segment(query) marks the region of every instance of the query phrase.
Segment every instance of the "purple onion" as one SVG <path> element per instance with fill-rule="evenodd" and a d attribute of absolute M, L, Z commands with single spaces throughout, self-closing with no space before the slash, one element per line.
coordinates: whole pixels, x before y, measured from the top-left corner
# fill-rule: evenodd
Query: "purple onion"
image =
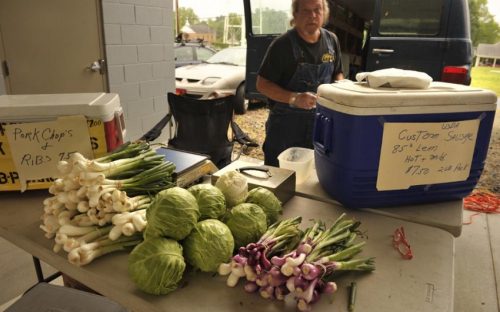
<path fill-rule="evenodd" d="M 309 243 L 303 242 L 304 243 L 300 243 L 299 245 L 296 249 L 296 251 L 298 254 L 303 253 L 307 255 L 312 251 L 312 247 Z"/>
<path fill-rule="evenodd" d="M 287 286 L 282 285 L 274 288 L 274 295 L 277 300 L 281 300 L 281 301 L 285 299 L 285 296 L 289 294 L 291 292 L 285 287 Z"/>
<path fill-rule="evenodd" d="M 270 286 L 264 286 L 259 289 L 260 296 L 266 299 L 273 299 L 274 297 L 274 287 Z"/>
<path fill-rule="evenodd" d="M 325 293 L 330 294 L 334 293 L 337 289 L 337 286 L 335 282 L 326 282 L 322 290 Z"/>
<path fill-rule="evenodd" d="M 286 262 L 286 258 L 285 256 L 283 257 L 273 256 L 271 259 L 271 263 L 274 265 L 281 267 Z"/>
<path fill-rule="evenodd" d="M 314 294 L 315 289 L 319 279 L 314 279 L 316 280 L 312 280 L 308 287 L 305 290 L 302 297 L 307 303 L 309 303 L 313 300 Z"/>
<path fill-rule="evenodd" d="M 303 263 L 301 267 L 301 272 L 303 273 L 303 277 L 308 280 L 313 280 L 317 278 L 318 278 L 321 273 L 321 271 L 318 267 L 313 264 L 309 263 Z"/>
<path fill-rule="evenodd" d="M 238 263 L 243 265 L 247 263 L 247 257 L 242 256 L 239 254 L 235 254 L 237 255 L 233 256 L 233 260 Z"/>
<path fill-rule="evenodd" d="M 259 287 L 256 283 L 252 282 L 247 282 L 244 286 L 244 290 L 249 293 L 253 293 L 257 291 L 259 288 Z"/>
<path fill-rule="evenodd" d="M 297 309 L 302 312 L 308 312 L 312 310 L 312 306 L 309 304 L 303 299 L 299 299 L 297 302 Z"/>
<path fill-rule="evenodd" d="M 260 262 L 262 266 L 263 266 L 265 270 L 270 270 L 272 266 L 272 264 L 266 256 L 265 252 L 263 252 L 260 256 Z"/>

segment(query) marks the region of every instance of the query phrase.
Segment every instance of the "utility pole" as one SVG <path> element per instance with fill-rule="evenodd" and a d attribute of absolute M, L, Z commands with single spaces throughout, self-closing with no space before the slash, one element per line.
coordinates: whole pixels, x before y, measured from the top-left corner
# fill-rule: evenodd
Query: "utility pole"
<path fill-rule="evenodd" d="M 180 32 L 179 17 L 178 0 L 175 0 L 175 4 L 176 18 L 176 35 L 179 35 Z"/>

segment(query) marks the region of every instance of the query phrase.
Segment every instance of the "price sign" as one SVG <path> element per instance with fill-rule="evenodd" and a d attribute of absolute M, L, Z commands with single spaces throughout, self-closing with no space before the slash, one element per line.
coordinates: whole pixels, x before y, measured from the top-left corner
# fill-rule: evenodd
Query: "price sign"
<path fill-rule="evenodd" d="M 67 117 L 60 117 L 53 121 L 43 122 L 25 123 L 9 124 L 4 126 L 9 145 L 11 149 L 12 159 L 19 176 L 21 183 L 21 191 L 26 190 L 26 181 L 51 177 L 57 174 L 57 163 L 61 160 L 67 160 L 73 152 L 78 152 L 90 159 L 93 155 L 85 116 L 69 116 Z"/>
<path fill-rule="evenodd" d="M 431 123 L 385 123 L 384 128 L 380 158 L 377 181 L 377 191 L 391 190 L 407 189 L 413 185 L 422 185 L 453 182 L 466 180 L 469 176 L 480 120 L 476 119 L 464 121 Z"/>

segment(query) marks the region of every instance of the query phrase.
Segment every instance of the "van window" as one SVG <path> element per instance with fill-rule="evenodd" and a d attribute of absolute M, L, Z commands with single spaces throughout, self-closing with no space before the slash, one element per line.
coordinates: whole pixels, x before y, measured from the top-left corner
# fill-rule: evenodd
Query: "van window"
<path fill-rule="evenodd" d="M 252 28 L 251 30 L 254 35 L 275 34 L 281 34 L 286 32 L 291 27 L 289 23 L 292 15 L 290 14 L 291 8 L 290 2 L 286 1 L 253 1 L 251 10 L 252 12 L 251 18 L 252 22 Z"/>
<path fill-rule="evenodd" d="M 438 35 L 440 28 L 440 24 L 443 5 L 444 0 L 381 0 L 381 13 L 379 32 L 381 35 L 400 36 L 427 36 Z"/>

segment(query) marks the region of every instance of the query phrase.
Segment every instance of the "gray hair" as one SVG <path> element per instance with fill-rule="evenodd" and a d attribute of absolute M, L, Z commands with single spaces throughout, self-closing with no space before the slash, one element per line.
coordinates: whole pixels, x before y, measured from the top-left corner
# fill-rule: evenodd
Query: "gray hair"
<path fill-rule="evenodd" d="M 329 8 L 328 1 L 326 0 L 322 0 L 323 12 L 324 21 L 324 25 L 326 25 L 328 23 L 329 17 Z M 292 17 L 290 21 L 290 26 L 294 26 L 295 24 L 293 14 L 297 13 L 299 9 L 299 1 L 301 0 L 292 0 L 291 9 L 292 7 Z"/>

